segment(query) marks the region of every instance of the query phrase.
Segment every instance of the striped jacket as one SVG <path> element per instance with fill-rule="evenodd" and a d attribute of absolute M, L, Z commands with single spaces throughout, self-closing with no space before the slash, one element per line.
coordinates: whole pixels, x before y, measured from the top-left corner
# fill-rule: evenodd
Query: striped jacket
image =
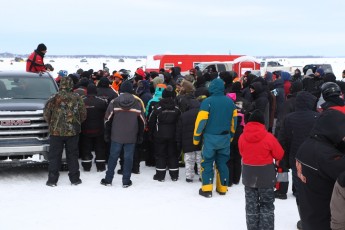
<path fill-rule="evenodd" d="M 144 109 L 140 101 L 131 94 L 127 93 L 122 93 L 119 97 L 115 98 L 109 105 L 106 112 L 105 117 L 105 135 L 110 136 L 112 141 L 123 144 L 136 143 L 138 139 L 142 139 L 143 132 L 145 124 Z"/>

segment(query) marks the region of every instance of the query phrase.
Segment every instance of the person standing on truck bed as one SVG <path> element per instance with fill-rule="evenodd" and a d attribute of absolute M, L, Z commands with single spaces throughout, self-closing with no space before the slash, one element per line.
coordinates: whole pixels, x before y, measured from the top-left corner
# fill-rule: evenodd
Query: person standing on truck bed
<path fill-rule="evenodd" d="M 68 175 L 72 185 L 77 185 L 82 183 L 80 176 L 78 157 L 79 157 L 78 143 L 79 139 L 79 134 L 81 131 L 81 124 L 86 118 L 87 113 L 84 102 L 80 96 L 72 92 L 73 84 L 72 78 L 65 77 L 60 80 L 59 92 L 54 95 L 48 100 L 44 109 L 44 118 L 49 125 L 50 141 L 50 147 L 48 157 L 49 162 L 48 171 L 48 180 L 45 185 L 54 187 L 56 186 L 59 178 L 59 172 L 61 165 L 61 161 L 64 145 L 68 151 L 66 151 L 66 157 L 69 171 Z"/>
<path fill-rule="evenodd" d="M 26 67 L 26 71 L 29 72 L 43 72 L 47 71 L 46 67 L 44 64 L 43 58 L 47 51 L 47 47 L 42 43 L 40 44 L 39 44 L 36 50 L 35 49 L 33 53 L 31 53 L 27 60 Z"/>

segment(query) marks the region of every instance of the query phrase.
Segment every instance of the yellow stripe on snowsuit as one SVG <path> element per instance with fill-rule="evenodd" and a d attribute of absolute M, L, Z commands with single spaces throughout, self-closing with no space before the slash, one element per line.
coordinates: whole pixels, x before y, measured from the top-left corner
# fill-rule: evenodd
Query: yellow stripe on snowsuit
<path fill-rule="evenodd" d="M 236 131 L 237 121 L 238 117 L 237 119 L 238 114 L 237 113 L 237 109 L 234 109 L 233 111 L 230 130 L 231 135 L 231 139 L 230 141 L 234 140 L 233 139 L 233 137 Z"/>
<path fill-rule="evenodd" d="M 202 191 L 207 192 L 214 190 L 213 189 L 213 184 L 210 184 L 206 185 L 202 185 L 202 189 L 201 187 Z"/>
<path fill-rule="evenodd" d="M 194 134 L 193 139 L 193 143 L 194 145 L 198 145 L 200 141 L 201 137 L 201 135 L 209 117 L 209 113 L 208 111 L 200 110 L 198 114 L 197 118 L 195 122 Z"/>

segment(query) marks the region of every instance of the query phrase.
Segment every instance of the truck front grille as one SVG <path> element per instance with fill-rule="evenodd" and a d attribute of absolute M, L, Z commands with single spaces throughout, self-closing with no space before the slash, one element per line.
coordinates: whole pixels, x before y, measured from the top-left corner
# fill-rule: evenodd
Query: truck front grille
<path fill-rule="evenodd" d="M 8 111 L 4 112 L 0 111 L 0 139 L 4 140 L 5 139 L 20 139 L 35 138 L 40 140 L 48 138 L 49 134 L 49 130 L 48 125 L 44 119 L 42 109 L 37 111 Z"/>

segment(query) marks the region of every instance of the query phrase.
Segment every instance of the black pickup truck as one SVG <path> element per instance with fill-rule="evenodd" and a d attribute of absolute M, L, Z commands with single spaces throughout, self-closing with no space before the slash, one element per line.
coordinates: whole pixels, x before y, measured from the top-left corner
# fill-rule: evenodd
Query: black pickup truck
<path fill-rule="evenodd" d="M 19 165 L 38 162 L 46 162 L 49 149 L 49 134 L 48 125 L 43 118 L 43 109 L 47 100 L 58 91 L 58 87 L 55 81 L 49 73 L 34 73 L 22 72 L 0 71 L 0 167 L 6 165 Z"/>

